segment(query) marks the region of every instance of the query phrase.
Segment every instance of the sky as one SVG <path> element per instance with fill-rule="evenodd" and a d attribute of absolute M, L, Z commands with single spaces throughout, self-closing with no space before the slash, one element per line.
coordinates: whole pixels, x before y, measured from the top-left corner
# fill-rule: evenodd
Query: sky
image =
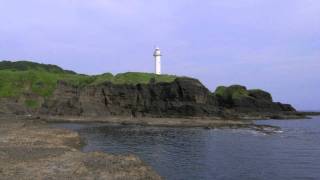
<path fill-rule="evenodd" d="M 53 0 L 0 0 L 0 60 L 29 60 L 42 63 L 56 64 L 64 68 L 87 74 L 99 74 L 107 72 L 117 73 L 130 71 L 139 72 L 154 72 L 154 60 L 152 55 L 155 46 L 159 46 L 163 53 L 162 64 L 164 73 L 197 78 L 213 92 L 217 86 L 223 85 L 242 84 L 251 89 L 256 88 L 264 89 L 272 94 L 275 101 L 279 101 L 291 104 L 300 110 L 320 110 L 320 0 L 314 0 L 174 0 Z"/>

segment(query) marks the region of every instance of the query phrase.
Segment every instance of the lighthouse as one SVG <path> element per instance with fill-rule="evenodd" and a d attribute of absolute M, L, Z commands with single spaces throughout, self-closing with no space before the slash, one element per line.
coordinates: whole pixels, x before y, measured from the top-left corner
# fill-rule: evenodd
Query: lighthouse
<path fill-rule="evenodd" d="M 162 56 L 159 48 L 156 48 L 153 55 L 155 59 L 155 74 L 160 75 L 161 75 L 161 56 Z"/>

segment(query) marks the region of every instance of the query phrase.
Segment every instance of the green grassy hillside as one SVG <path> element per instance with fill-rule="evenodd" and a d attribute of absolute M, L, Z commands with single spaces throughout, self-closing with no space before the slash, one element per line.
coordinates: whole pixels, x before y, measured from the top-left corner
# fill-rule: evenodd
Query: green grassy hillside
<path fill-rule="evenodd" d="M 90 76 L 86 75 L 78 74 L 72 71 L 68 71 L 54 65 L 48 65 L 35 63 L 26 61 L 12 62 L 6 61 L 2 61 L 0 64 L 0 97 L 14 97 L 19 96 L 23 93 L 34 93 L 44 97 L 47 97 L 51 95 L 55 89 L 59 80 L 65 81 L 75 86 L 81 87 L 93 85 L 98 85 L 105 82 L 111 82 L 117 84 L 147 84 L 153 78 L 155 78 L 156 82 L 172 82 L 177 76 L 165 75 L 156 75 L 151 73 L 147 73 L 131 72 L 114 75 L 110 73 L 106 73 L 101 75 Z"/>
<path fill-rule="evenodd" d="M 34 70 L 38 70 L 50 72 L 55 73 L 63 73 L 76 74 L 75 72 L 67 70 L 65 70 L 55 65 L 46 64 L 42 64 L 28 61 L 19 61 L 15 62 L 7 61 L 0 61 L 0 70 L 6 70 L 19 71 Z"/>

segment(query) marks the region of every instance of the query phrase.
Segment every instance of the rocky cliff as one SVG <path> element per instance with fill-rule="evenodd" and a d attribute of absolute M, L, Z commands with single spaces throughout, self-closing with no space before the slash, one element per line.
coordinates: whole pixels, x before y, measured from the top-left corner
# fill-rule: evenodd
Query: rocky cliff
<path fill-rule="evenodd" d="M 165 75 L 159 76 L 153 74 L 143 73 L 127 73 L 119 74 L 114 76 L 109 73 L 96 76 L 90 76 L 78 74 L 72 71 L 67 71 L 53 65 L 46 65 L 29 62 L 12 62 L 4 61 L 0 63 L 0 114 L 28 114 L 37 115 L 60 116 L 101 117 L 109 117 L 113 116 L 124 117 L 224 117 L 258 116 L 263 115 L 273 116 L 281 114 L 288 114 L 297 112 L 291 105 L 274 102 L 270 94 L 261 90 L 247 90 L 245 86 L 235 85 L 228 87 L 221 86 L 217 88 L 215 92 L 210 92 L 200 81 L 190 78 Z"/>
<path fill-rule="evenodd" d="M 295 112 L 295 109 L 290 105 L 273 102 L 270 94 L 261 90 L 248 90 L 242 86 L 219 87 L 215 93 L 211 92 L 196 79 L 186 78 L 178 78 L 170 83 L 157 83 L 151 82 L 148 84 L 136 84 L 138 85 L 123 84 L 119 85 L 107 82 L 100 85 L 90 86 L 80 88 L 61 81 L 58 84 L 53 96 L 44 101 L 38 112 L 40 114 L 59 116 L 120 116 L 143 117 L 209 117 L 216 116 L 220 117 L 242 113 L 268 113 Z"/>

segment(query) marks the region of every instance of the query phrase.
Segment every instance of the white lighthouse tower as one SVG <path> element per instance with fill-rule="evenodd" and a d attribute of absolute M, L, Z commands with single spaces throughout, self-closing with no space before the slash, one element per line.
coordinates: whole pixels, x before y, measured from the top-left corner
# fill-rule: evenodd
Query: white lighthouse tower
<path fill-rule="evenodd" d="M 160 75 L 161 75 L 161 56 L 162 56 L 159 48 L 156 48 L 153 55 L 155 59 L 155 74 Z"/>

